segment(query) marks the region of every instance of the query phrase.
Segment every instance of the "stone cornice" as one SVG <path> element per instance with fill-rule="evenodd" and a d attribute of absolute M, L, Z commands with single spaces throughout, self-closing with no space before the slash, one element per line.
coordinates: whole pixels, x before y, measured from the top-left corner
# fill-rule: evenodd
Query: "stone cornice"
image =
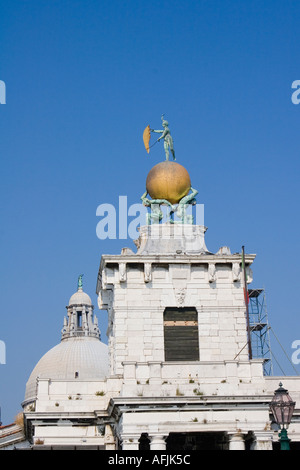
<path fill-rule="evenodd" d="M 248 409 L 268 408 L 273 396 L 274 395 L 265 395 L 249 396 L 245 395 L 235 396 L 226 396 L 176 397 L 117 397 L 111 399 L 108 408 L 108 414 L 117 414 L 121 411 L 122 413 L 127 412 L 151 412 L 166 411 L 170 412 L 199 410 L 203 409 L 208 410 L 226 410 L 239 408 Z"/>
<path fill-rule="evenodd" d="M 234 262 L 242 262 L 241 254 L 237 253 L 237 254 L 226 255 L 210 254 L 204 254 L 182 255 L 178 254 L 170 255 L 158 254 L 160 255 L 142 255 L 138 254 L 126 255 L 102 255 L 100 267 L 103 267 L 103 264 L 112 263 L 117 263 L 121 262 L 126 263 L 139 263 L 143 264 L 147 262 L 167 264 L 179 263 L 180 264 L 206 264 L 212 262 L 219 264 L 224 264 Z M 254 260 L 256 256 L 255 254 L 245 254 L 245 264 L 251 264 Z"/>
<path fill-rule="evenodd" d="M 116 264 L 126 266 L 130 266 L 130 264 L 152 265 L 156 264 L 167 265 L 173 264 L 199 265 L 199 264 L 206 265 L 223 265 L 236 263 L 241 264 L 242 262 L 242 255 L 238 253 L 228 255 L 220 254 L 206 254 L 180 255 L 158 254 L 160 255 L 137 254 L 131 253 L 133 254 L 109 255 L 102 255 L 100 262 L 96 290 L 97 295 L 101 289 L 101 282 L 103 269 L 110 264 Z M 256 256 L 255 254 L 245 254 L 245 265 L 250 266 L 253 262 Z"/>

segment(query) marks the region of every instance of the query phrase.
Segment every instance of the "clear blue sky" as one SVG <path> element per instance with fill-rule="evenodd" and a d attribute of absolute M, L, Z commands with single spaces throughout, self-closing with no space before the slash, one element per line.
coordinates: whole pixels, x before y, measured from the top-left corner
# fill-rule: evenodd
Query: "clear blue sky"
<path fill-rule="evenodd" d="M 300 79 L 299 40 L 300 2 L 287 0 L 245 1 L 234 0 L 161 1 L 37 1 L 0 0 L 0 79 L 6 82 L 6 105 L 0 105 L 1 207 L 1 312 L 0 339 L 6 343 L 7 363 L 0 366 L 0 403 L 3 423 L 7 425 L 21 408 L 26 382 L 33 367 L 44 353 L 58 343 L 68 300 L 76 289 L 77 276 L 84 272 L 84 287 L 97 307 L 95 288 L 100 256 L 104 253 L 120 253 L 122 246 L 134 247 L 131 240 L 99 240 L 96 236 L 96 207 L 103 203 L 117 204 L 119 195 L 127 195 L 129 204 L 139 202 L 145 187 L 146 176 L 151 167 L 163 159 L 162 145 L 156 145 L 148 157 L 143 147 L 142 132 L 146 125 L 160 127 L 160 115 L 165 112 L 174 138 L 177 160 L 187 168 L 192 177 L 192 185 L 199 190 L 198 202 L 205 205 L 206 244 L 210 251 L 216 252 L 220 246 L 228 245 L 232 252 L 240 252 L 243 244 L 248 253 L 256 253 L 253 287 L 266 287 L 269 321 L 288 353 L 292 354 L 291 343 L 300 337 L 298 296 L 299 288 L 299 137 L 300 107 L 291 103 L 292 81 Z M 105 342 L 106 314 L 96 309 Z M 280 357 L 280 350 L 273 340 L 272 347 Z"/>

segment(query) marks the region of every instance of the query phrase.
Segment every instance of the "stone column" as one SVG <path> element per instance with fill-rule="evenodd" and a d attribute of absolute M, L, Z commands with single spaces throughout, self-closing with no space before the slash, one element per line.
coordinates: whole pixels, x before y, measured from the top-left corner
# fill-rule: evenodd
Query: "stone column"
<path fill-rule="evenodd" d="M 244 435 L 241 433 L 238 432 L 234 433 L 228 433 L 229 437 L 229 450 L 245 450 L 245 444 Z"/>
<path fill-rule="evenodd" d="M 73 306 L 70 320 L 70 336 L 74 336 L 74 333 L 77 327 L 76 312 L 76 307 Z"/>
<path fill-rule="evenodd" d="M 116 445 L 112 430 L 111 426 L 110 425 L 106 425 L 105 428 L 105 436 L 104 440 L 105 444 L 105 450 L 116 450 Z"/>
<path fill-rule="evenodd" d="M 272 441 L 273 443 L 273 431 L 268 430 L 270 431 L 254 431 L 253 433 L 254 441 L 252 447 L 251 445 L 251 449 L 256 450 L 272 450 L 273 448 Z"/>
<path fill-rule="evenodd" d="M 139 443 L 140 435 L 129 435 L 125 434 L 127 435 L 122 435 L 122 450 L 139 450 Z"/>
<path fill-rule="evenodd" d="M 165 440 L 167 436 L 163 435 L 151 435 L 153 436 L 149 436 L 150 442 L 150 450 L 166 450 L 166 442 Z"/>

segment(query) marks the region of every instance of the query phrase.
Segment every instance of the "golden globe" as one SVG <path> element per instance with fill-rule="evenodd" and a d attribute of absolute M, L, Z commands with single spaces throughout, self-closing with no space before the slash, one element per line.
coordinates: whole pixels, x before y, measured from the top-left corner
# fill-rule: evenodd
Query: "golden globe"
<path fill-rule="evenodd" d="M 189 174 L 184 167 L 176 162 L 168 161 L 164 161 L 154 166 L 147 175 L 146 184 L 146 188 L 148 193 L 152 199 L 164 199 L 168 201 L 172 204 L 176 204 L 185 196 L 189 193 L 191 186 L 191 182 Z"/>

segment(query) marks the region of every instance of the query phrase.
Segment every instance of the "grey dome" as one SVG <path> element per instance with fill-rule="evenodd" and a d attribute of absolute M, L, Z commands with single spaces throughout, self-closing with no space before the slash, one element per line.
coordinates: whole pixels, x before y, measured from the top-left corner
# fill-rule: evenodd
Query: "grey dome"
<path fill-rule="evenodd" d="M 33 400 L 36 398 L 37 386 L 37 377 L 44 378 L 64 380 L 75 379 L 75 372 L 78 372 L 78 380 L 103 380 L 108 374 L 108 346 L 101 342 L 98 338 L 88 337 L 72 337 L 62 341 L 47 352 L 39 361 L 33 370 L 26 384 L 25 401 Z"/>

